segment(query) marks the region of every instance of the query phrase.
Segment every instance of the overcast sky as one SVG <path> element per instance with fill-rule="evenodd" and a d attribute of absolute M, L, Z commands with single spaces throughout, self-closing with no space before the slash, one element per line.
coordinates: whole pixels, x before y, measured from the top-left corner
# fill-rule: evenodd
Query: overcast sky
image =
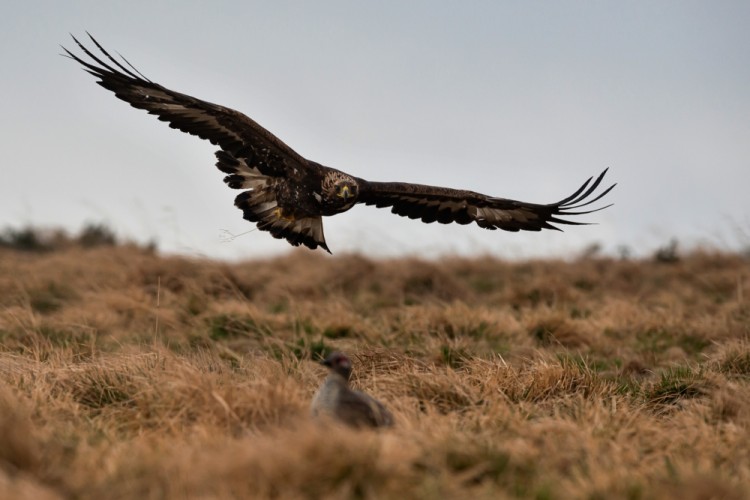
<path fill-rule="evenodd" d="M 286 252 L 291 246 L 257 230 L 225 242 L 225 234 L 241 234 L 253 228 L 233 205 L 235 193 L 224 185 L 209 143 L 181 133 L 116 99 L 71 61 L 60 56 L 59 44 L 73 48 L 68 33 L 84 36 L 87 29 L 107 48 L 122 54 L 145 75 L 168 88 L 238 109 L 263 125 L 305 157 L 370 180 L 407 181 L 476 190 L 491 195 L 543 203 L 557 201 L 574 191 L 586 178 L 610 166 L 609 180 L 619 184 L 607 198 L 616 205 L 586 218 L 597 225 L 521 235 L 466 226 L 427 225 L 363 205 L 324 221 L 327 241 L 334 254 L 358 250 L 379 256 L 489 253 L 505 257 L 571 255 L 595 241 L 612 253 L 622 244 L 642 255 L 674 238 L 688 245 L 703 242 L 726 249 L 750 246 L 750 2 L 665 1 L 621 2 L 441 2 L 437 1 L 193 2 L 183 0 L 155 2 L 5 2 L 0 17 L 3 111 L 0 115 L 2 174 L 0 181 L 0 228 L 28 224 L 78 229 L 86 222 L 105 222 L 124 237 L 156 241 L 162 250 L 200 256 L 243 258 Z"/>

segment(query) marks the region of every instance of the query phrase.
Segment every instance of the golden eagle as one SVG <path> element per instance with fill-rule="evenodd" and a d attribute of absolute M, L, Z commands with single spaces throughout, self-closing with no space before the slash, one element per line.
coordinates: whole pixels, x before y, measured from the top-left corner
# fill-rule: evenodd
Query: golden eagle
<path fill-rule="evenodd" d="M 592 181 L 591 177 L 575 193 L 556 203 L 536 204 L 489 196 L 471 191 L 406 183 L 367 181 L 304 158 L 252 119 L 234 110 L 170 90 L 147 79 L 123 57 L 121 62 L 115 59 L 89 34 L 91 40 L 105 58 L 95 55 L 74 37 L 74 41 L 91 60 L 87 62 L 63 47 L 68 56 L 84 66 L 85 70 L 99 79 L 97 83 L 134 107 L 146 110 L 172 127 L 207 140 L 219 147 L 216 166 L 226 174 L 224 181 L 230 188 L 244 190 L 235 198 L 235 205 L 242 210 L 245 218 L 276 238 L 283 238 L 295 246 L 304 245 L 312 249 L 321 247 L 330 253 L 324 238 L 322 218 L 348 210 L 357 203 L 391 208 L 392 213 L 429 223 L 433 222 L 467 224 L 474 222 L 484 229 L 513 231 L 526 230 L 559 229 L 551 224 L 585 225 L 559 217 L 590 213 L 607 207 L 580 212 L 575 210 L 597 201 L 609 192 L 614 184 L 593 199 L 588 200 L 600 184 L 607 170 Z"/>

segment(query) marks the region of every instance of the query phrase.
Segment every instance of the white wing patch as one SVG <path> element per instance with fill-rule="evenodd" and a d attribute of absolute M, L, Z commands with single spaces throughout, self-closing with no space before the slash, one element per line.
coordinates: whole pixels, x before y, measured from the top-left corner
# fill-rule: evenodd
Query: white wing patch
<path fill-rule="evenodd" d="M 244 177 L 238 188 L 239 189 L 260 189 L 268 185 L 269 177 L 264 175 L 256 168 L 248 166 L 245 159 L 240 159 L 238 164 L 237 175 Z"/>
<path fill-rule="evenodd" d="M 263 174 L 255 167 L 248 165 L 244 158 L 237 158 L 223 150 L 216 151 L 218 161 L 216 165 L 220 170 L 228 174 L 223 181 L 230 187 L 234 189 L 242 189 L 261 190 L 269 186 L 272 178 Z"/>

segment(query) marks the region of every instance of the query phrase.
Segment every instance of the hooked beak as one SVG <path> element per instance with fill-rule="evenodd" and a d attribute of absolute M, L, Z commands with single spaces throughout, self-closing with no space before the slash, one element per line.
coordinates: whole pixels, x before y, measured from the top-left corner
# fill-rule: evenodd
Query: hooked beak
<path fill-rule="evenodd" d="M 349 186 L 343 186 L 338 196 L 345 199 L 345 200 L 351 198 L 352 194 L 351 190 Z"/>

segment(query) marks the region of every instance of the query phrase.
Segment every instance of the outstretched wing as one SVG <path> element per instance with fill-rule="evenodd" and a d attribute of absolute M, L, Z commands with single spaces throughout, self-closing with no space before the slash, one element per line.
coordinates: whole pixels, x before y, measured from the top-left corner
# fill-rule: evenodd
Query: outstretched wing
<path fill-rule="evenodd" d="M 91 61 L 84 60 L 63 47 L 68 56 L 82 65 L 86 71 L 99 79 L 97 83 L 134 107 L 142 109 L 168 123 L 170 127 L 199 137 L 219 146 L 217 168 L 228 174 L 224 180 L 231 188 L 250 190 L 236 197 L 235 205 L 243 211 L 245 219 L 258 223 L 259 229 L 269 231 L 275 238 L 284 238 L 294 245 L 303 244 L 313 249 L 319 246 L 327 249 L 322 230 L 322 219 L 315 214 L 305 217 L 297 217 L 293 220 L 276 204 L 275 185 L 279 180 L 298 183 L 304 181 L 314 167 L 304 158 L 263 127 L 245 115 L 232 109 L 195 98 L 166 88 L 147 79 L 124 58 L 120 62 L 109 54 L 90 34 L 92 41 L 101 52 L 103 57 L 95 55 L 73 36 L 75 42 Z"/>
<path fill-rule="evenodd" d="M 552 224 L 583 225 L 588 223 L 571 221 L 560 218 L 591 213 L 606 208 L 611 205 L 584 211 L 576 211 L 597 201 L 607 194 L 617 184 L 614 184 L 595 197 L 589 200 L 601 183 L 607 171 L 606 168 L 596 179 L 590 178 L 573 194 L 555 204 L 536 204 L 501 198 L 493 197 L 470 191 L 405 183 L 362 182 L 358 201 L 381 208 L 390 206 L 393 213 L 413 219 L 420 219 L 427 224 L 433 222 L 467 224 L 474 222 L 481 227 L 492 230 L 501 229 L 508 231 L 553 229 L 560 230 Z"/>

